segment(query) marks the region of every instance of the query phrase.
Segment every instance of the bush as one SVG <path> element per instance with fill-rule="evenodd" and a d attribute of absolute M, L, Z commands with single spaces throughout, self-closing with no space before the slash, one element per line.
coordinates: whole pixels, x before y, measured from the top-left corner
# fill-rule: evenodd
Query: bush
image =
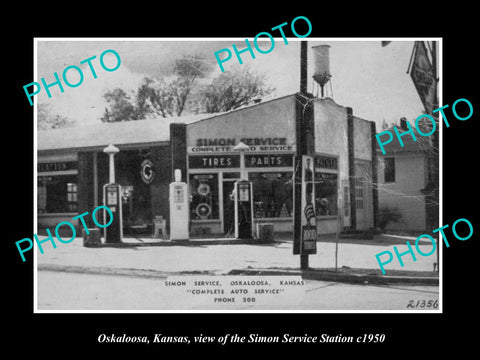
<path fill-rule="evenodd" d="M 379 210 L 377 221 L 378 227 L 383 231 L 385 230 L 386 226 L 390 223 L 400 223 L 404 222 L 402 214 L 400 213 L 398 209 L 394 208 L 383 208 Z"/>

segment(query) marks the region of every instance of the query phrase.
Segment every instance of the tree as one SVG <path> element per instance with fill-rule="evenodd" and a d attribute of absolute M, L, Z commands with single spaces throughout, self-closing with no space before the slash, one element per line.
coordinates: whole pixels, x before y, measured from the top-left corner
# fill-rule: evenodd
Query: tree
<path fill-rule="evenodd" d="M 196 80 L 204 76 L 206 69 L 200 57 L 196 56 L 190 58 L 184 57 L 175 61 L 174 68 L 174 78 L 169 82 L 162 78 L 144 78 L 137 92 L 136 100 L 138 117 L 146 117 L 150 114 L 162 115 L 162 117 L 173 116 L 180 116 L 186 108 L 187 102 L 196 84 Z"/>
<path fill-rule="evenodd" d="M 189 57 L 184 57 L 175 61 L 173 68 L 173 78 L 171 79 L 152 77 L 144 77 L 133 97 L 128 96 L 123 90 L 118 88 L 103 95 L 109 106 L 105 111 L 101 121 L 108 121 L 106 122 L 136 120 L 156 116 L 168 117 L 171 116 L 180 116 L 185 110 L 190 96 L 196 84 L 197 79 L 204 76 L 206 68 L 201 58 L 197 56 Z"/>
<path fill-rule="evenodd" d="M 184 111 L 187 100 L 192 90 L 197 79 L 204 76 L 206 69 L 200 57 L 196 56 L 190 58 L 184 57 L 176 61 L 175 64 L 174 70 L 178 77 L 173 82 L 171 88 L 172 93 L 175 100 L 177 117 Z"/>
<path fill-rule="evenodd" d="M 65 116 L 57 114 L 52 116 L 50 109 L 47 104 L 38 104 L 37 113 L 37 130 L 46 130 L 51 129 L 64 128 L 73 126 L 75 122 L 69 119 Z"/>
<path fill-rule="evenodd" d="M 198 80 L 205 77 L 207 68 L 201 58 L 195 56 L 190 58 L 184 57 L 175 61 L 173 68 L 174 75 L 170 78 L 144 77 L 134 95 L 130 96 L 124 91 L 118 88 L 105 93 L 104 97 L 109 106 L 105 110 L 102 120 L 106 122 L 136 120 L 159 116 L 163 117 L 180 116 L 186 112 L 197 113 L 203 112 L 210 113 L 227 111 L 249 103 L 252 99 L 269 94 L 273 89 L 266 88 L 263 76 L 257 75 L 246 69 L 223 73 L 216 78 L 208 85 L 201 85 Z"/>
<path fill-rule="evenodd" d="M 247 104 L 253 99 L 270 94 L 274 89 L 265 87 L 264 76 L 258 75 L 253 73 L 246 67 L 241 70 L 229 71 L 224 72 L 213 80 L 211 85 L 209 85 L 203 95 L 203 99 L 204 111 L 208 113 L 222 112 L 231 110 Z"/>
<path fill-rule="evenodd" d="M 138 117 L 142 118 L 146 118 L 150 115 L 159 115 L 163 117 L 173 116 L 174 112 L 174 97 L 173 97 L 170 85 L 166 83 L 163 79 L 151 78 L 145 77 L 142 81 L 137 92 L 136 99 L 136 109 Z"/>
<path fill-rule="evenodd" d="M 110 106 L 110 110 L 106 107 L 104 114 L 101 119 L 102 122 L 113 122 L 122 121 L 137 120 L 137 110 L 135 105 L 131 103 L 130 97 L 123 89 L 117 88 L 104 94 L 104 98 Z"/>

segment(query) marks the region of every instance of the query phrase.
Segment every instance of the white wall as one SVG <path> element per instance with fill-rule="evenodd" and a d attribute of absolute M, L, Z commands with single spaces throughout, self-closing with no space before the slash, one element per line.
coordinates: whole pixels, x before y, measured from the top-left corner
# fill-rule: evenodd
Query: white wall
<path fill-rule="evenodd" d="M 360 118 L 354 116 L 354 132 L 354 148 L 355 158 L 363 160 L 371 161 L 372 157 L 372 145 L 371 124 L 370 122 Z M 375 140 L 374 136 L 372 140 Z"/>
<path fill-rule="evenodd" d="M 295 95 L 291 95 L 226 113 L 204 120 L 189 124 L 187 127 L 187 146 L 196 146 L 196 139 L 209 138 L 235 138 L 238 142 L 241 138 L 268 137 L 287 138 L 287 144 L 295 144 Z"/>
<path fill-rule="evenodd" d="M 331 99 L 316 99 L 314 109 L 315 117 L 315 142 L 316 152 L 328 154 L 339 155 L 339 186 L 341 186 L 341 180 L 349 180 L 348 155 L 348 124 L 346 107 L 337 104 Z M 371 122 L 354 116 L 354 126 L 353 130 L 354 138 L 354 151 L 356 163 L 362 162 L 366 168 L 370 169 L 366 185 L 364 187 L 364 210 L 357 209 L 357 229 L 367 229 L 373 226 L 373 198 L 371 182 L 372 139 L 371 130 Z M 349 220 L 344 219 L 344 223 L 348 226 Z"/>
<path fill-rule="evenodd" d="M 405 221 L 404 223 L 392 223 L 387 226 L 387 229 L 396 230 L 426 230 L 425 198 L 421 191 L 425 186 L 425 158 L 417 153 L 402 153 L 400 154 L 395 154 L 395 182 L 389 183 L 384 183 L 384 167 L 383 158 L 392 156 L 379 156 L 378 169 L 378 177 L 379 189 L 378 193 L 379 201 L 379 210 L 385 207 L 396 208 L 400 211 Z"/>
<path fill-rule="evenodd" d="M 347 126 L 347 117 L 346 108 L 336 104 L 332 99 L 317 99 L 314 104 L 315 124 L 315 149 L 317 153 L 321 153 L 335 155 L 339 155 L 339 172 L 341 178 L 348 178 L 348 149 Z"/>
<path fill-rule="evenodd" d="M 374 139 L 371 132 L 372 132 L 371 122 L 354 116 L 353 121 L 354 147 L 356 170 L 356 176 L 361 176 L 364 178 L 363 195 L 363 209 L 357 209 L 357 229 L 362 229 L 364 230 L 373 227 L 373 194 L 372 161 L 372 139 Z"/>

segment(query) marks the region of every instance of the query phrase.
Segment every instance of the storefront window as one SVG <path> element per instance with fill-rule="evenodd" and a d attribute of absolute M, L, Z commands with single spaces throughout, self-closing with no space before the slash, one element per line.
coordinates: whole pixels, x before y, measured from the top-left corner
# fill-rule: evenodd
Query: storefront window
<path fill-rule="evenodd" d="M 38 197 L 38 213 L 51 213 L 74 212 L 78 211 L 77 186 L 77 175 L 60 175 L 58 176 L 38 176 L 38 183 L 37 191 Z"/>
<path fill-rule="evenodd" d="M 344 179 L 343 181 L 342 179 L 343 195 L 343 200 L 344 216 L 346 217 L 350 217 L 350 190 L 348 182 L 348 180 Z"/>
<path fill-rule="evenodd" d="M 218 178 L 217 174 L 192 174 L 190 177 L 190 193 L 192 197 L 190 205 L 191 220 L 198 220 L 219 219 L 218 187 Z"/>
<path fill-rule="evenodd" d="M 77 184 L 75 183 L 67 183 L 67 197 L 68 207 L 70 211 L 76 211 L 77 209 Z"/>
<path fill-rule="evenodd" d="M 37 189 L 37 199 L 38 199 L 37 203 L 37 207 L 38 213 L 45 213 L 46 211 L 47 196 L 46 187 L 43 181 L 40 181 L 40 177 L 39 179 Z"/>
<path fill-rule="evenodd" d="M 338 193 L 337 189 L 338 183 L 338 175 L 330 173 L 324 173 L 317 170 L 315 173 L 315 186 L 316 206 L 317 216 L 322 216 L 337 215 L 337 205 Z"/>
<path fill-rule="evenodd" d="M 390 182 L 395 182 L 395 158 L 384 158 L 384 165 L 385 163 L 384 170 L 384 181 L 385 183 Z"/>
<path fill-rule="evenodd" d="M 292 173 L 290 172 L 260 173 L 252 172 L 249 175 L 249 180 L 252 181 L 253 187 L 254 211 L 255 218 L 268 218 L 289 217 L 293 216 L 293 196 Z"/>
<path fill-rule="evenodd" d="M 356 209 L 363 209 L 364 206 L 363 201 L 363 178 L 359 177 L 356 177 L 355 180 L 355 193 Z"/>

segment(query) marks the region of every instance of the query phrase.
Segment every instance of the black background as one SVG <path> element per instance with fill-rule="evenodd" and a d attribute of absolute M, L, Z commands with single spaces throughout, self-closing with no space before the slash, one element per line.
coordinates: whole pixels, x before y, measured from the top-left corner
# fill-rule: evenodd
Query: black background
<path fill-rule="evenodd" d="M 177 9 L 159 4 L 111 3 L 105 11 L 92 4 L 53 6 L 37 5 L 16 11 L 9 11 L 12 21 L 2 23 L 4 46 L 2 60 L 7 82 L 3 87 L 4 110 L 2 151 L 3 205 L 2 278 L 7 284 L 2 292 L 5 314 L 3 343 L 20 355 L 31 349 L 29 357 L 49 354 L 52 358 L 78 356 L 82 358 L 125 354 L 125 349 L 133 349 L 139 357 L 148 352 L 158 357 L 177 356 L 183 351 L 194 357 L 211 350 L 221 353 L 227 349 L 259 358 L 258 348 L 266 348 L 265 356 L 286 348 L 296 349 L 296 356 L 323 357 L 328 351 L 338 355 L 344 351 L 354 350 L 353 357 L 364 351 L 369 354 L 411 356 L 440 354 L 447 349 L 466 351 L 474 346 L 477 323 L 472 319 L 477 309 L 476 286 L 479 224 L 474 205 L 478 203 L 476 142 L 479 108 L 478 91 L 474 92 L 478 79 L 477 41 L 473 31 L 478 23 L 473 6 L 447 3 L 448 8 L 438 3 L 427 4 L 390 2 L 375 6 L 363 2 L 352 5 L 343 2 L 340 9 L 335 9 L 324 3 L 303 3 L 296 7 L 287 2 L 261 8 L 238 2 L 233 3 L 190 5 L 185 4 Z M 444 314 L 133 314 L 33 314 L 33 257 L 27 255 L 27 262 L 21 263 L 14 241 L 33 235 L 33 111 L 26 100 L 22 86 L 33 81 L 33 37 L 226 37 L 230 36 L 251 37 L 300 15 L 308 17 L 313 27 L 312 37 L 337 37 L 428 36 L 443 37 L 444 54 L 443 71 L 443 104 L 451 104 L 459 98 L 467 98 L 474 106 L 473 118 L 462 122 L 451 117 L 450 128 L 444 128 L 443 145 L 443 224 L 451 224 L 459 218 L 468 218 L 474 225 L 474 236 L 467 241 L 456 241 L 450 234 L 450 248 L 444 248 L 443 289 Z M 277 344 L 272 345 L 246 344 L 225 346 L 200 344 L 172 345 L 97 344 L 98 334 L 150 335 L 156 333 L 175 336 L 198 335 L 220 336 L 226 333 L 276 335 L 330 334 L 357 335 L 372 333 L 387 334 L 384 344 L 313 344 L 307 345 Z"/>

